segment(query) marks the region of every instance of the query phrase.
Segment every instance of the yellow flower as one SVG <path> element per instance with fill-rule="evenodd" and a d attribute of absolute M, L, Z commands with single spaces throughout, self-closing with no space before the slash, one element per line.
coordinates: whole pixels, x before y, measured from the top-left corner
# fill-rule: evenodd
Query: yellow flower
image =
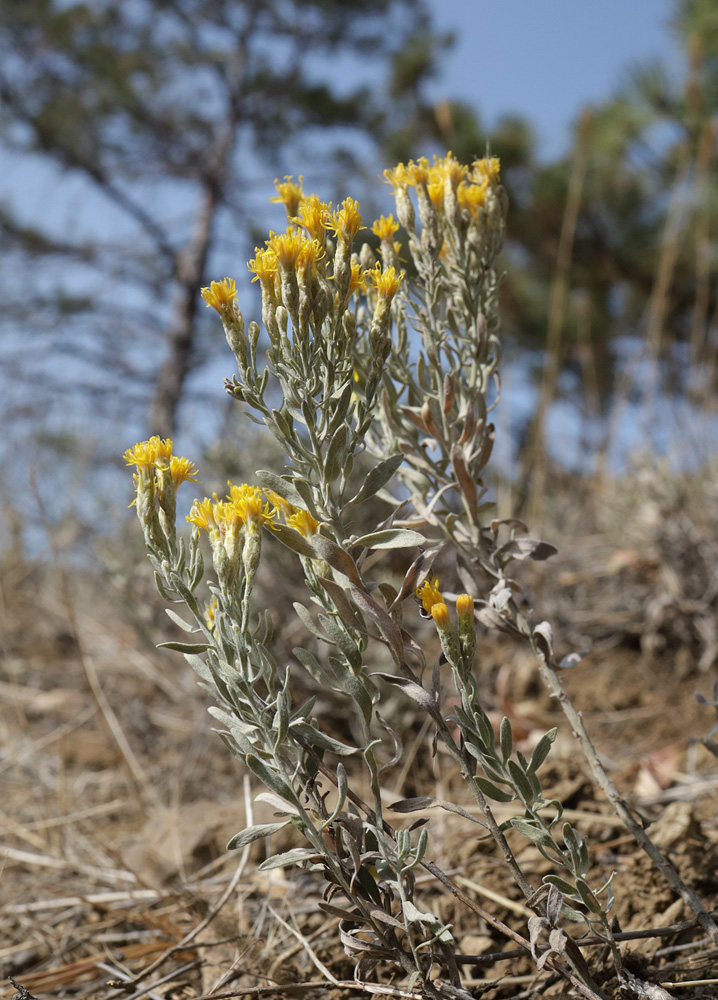
<path fill-rule="evenodd" d="M 316 273 L 317 262 L 323 258 L 325 254 L 321 244 L 318 240 L 312 238 L 304 240 L 298 254 L 296 263 L 297 269 L 312 275 Z"/>
<path fill-rule="evenodd" d="M 287 518 L 293 514 L 295 510 L 292 504 L 287 501 L 273 490 L 264 487 L 264 493 L 266 498 L 274 507 L 275 512 L 280 513 L 280 512 Z"/>
<path fill-rule="evenodd" d="M 362 293 L 366 292 L 366 283 L 363 270 L 360 263 L 355 263 L 351 265 L 351 275 L 347 295 L 350 296 L 356 292 Z"/>
<path fill-rule="evenodd" d="M 309 538 L 314 535 L 317 531 L 319 523 L 309 512 L 303 510 L 299 510 L 291 516 L 287 518 L 287 524 L 301 533 L 305 538 Z"/>
<path fill-rule="evenodd" d="M 361 215 L 359 209 L 359 203 L 354 199 L 349 197 L 344 200 L 341 209 L 334 212 L 326 222 L 326 228 L 332 229 L 338 237 L 342 238 L 350 243 L 361 227 Z"/>
<path fill-rule="evenodd" d="M 478 210 L 484 207 L 489 183 L 485 177 L 481 183 L 469 183 L 463 180 L 457 190 L 457 199 L 461 209 L 469 211 L 475 219 L 478 215 Z"/>
<path fill-rule="evenodd" d="M 261 285 L 273 288 L 277 272 L 277 262 L 276 255 L 271 251 L 259 248 L 255 248 L 256 257 L 248 262 L 247 267 L 254 275 L 252 282 L 259 280 Z"/>
<path fill-rule="evenodd" d="M 460 622 L 465 619 L 470 620 L 473 625 L 474 617 L 474 600 L 468 593 L 464 593 L 457 596 L 456 603 L 457 614 Z"/>
<path fill-rule="evenodd" d="M 291 270 L 295 269 L 300 252 L 307 241 L 306 237 L 297 229 L 289 227 L 286 232 L 278 234 L 270 233 L 270 238 L 267 242 L 267 248 L 273 254 L 281 270 Z"/>
<path fill-rule="evenodd" d="M 383 173 L 383 177 L 386 182 L 392 185 L 395 190 L 398 188 L 405 188 L 410 182 L 410 173 L 408 169 L 403 163 L 399 163 L 395 168 L 387 168 Z"/>
<path fill-rule="evenodd" d="M 211 601 L 206 605 L 204 613 L 205 622 L 210 631 L 214 628 L 215 624 L 216 613 L 218 608 L 218 600 L 216 595 L 213 595 Z"/>
<path fill-rule="evenodd" d="M 185 481 L 196 482 L 197 480 L 198 471 L 193 462 L 186 458 L 182 457 L 170 457 L 170 472 L 173 480 L 176 486 Z"/>
<path fill-rule="evenodd" d="M 201 529 L 209 532 L 217 528 L 217 524 L 214 514 L 212 499 L 206 498 L 201 501 L 195 500 L 193 504 L 189 515 L 185 515 L 187 521 L 194 524 Z"/>
<path fill-rule="evenodd" d="M 448 630 L 451 625 L 449 613 L 447 605 L 441 601 L 432 605 L 430 612 L 436 626 L 438 630 L 443 631 Z"/>
<path fill-rule="evenodd" d="M 213 280 L 209 287 L 203 287 L 201 290 L 201 296 L 208 307 L 212 307 L 221 315 L 222 311 L 231 306 L 236 297 L 236 282 L 232 279 L 226 278 L 219 282 Z"/>
<path fill-rule="evenodd" d="M 454 190 L 468 173 L 468 168 L 465 164 L 460 164 L 450 151 L 446 156 L 442 158 L 434 157 L 434 169 L 439 170 L 444 177 L 449 179 Z"/>
<path fill-rule="evenodd" d="M 497 157 L 478 159 L 472 164 L 473 170 L 473 179 L 479 182 L 485 178 L 490 184 L 494 185 L 499 182 L 500 168 L 500 159 Z"/>
<path fill-rule="evenodd" d="M 301 202 L 304 196 L 303 191 L 303 177 L 299 175 L 297 183 L 294 183 L 291 175 L 285 177 L 282 183 L 276 178 L 274 182 L 278 195 L 269 199 L 273 203 L 284 203 L 288 218 L 296 216 L 298 210 Z"/>
<path fill-rule="evenodd" d="M 168 468 L 171 460 L 173 444 L 172 439 L 163 439 L 157 438 L 157 443 L 155 461 L 155 467 L 164 469 Z"/>
<path fill-rule="evenodd" d="M 381 215 L 379 219 L 374 222 L 371 228 L 372 233 L 378 237 L 381 241 L 391 241 L 393 236 L 400 229 L 400 224 L 394 220 L 393 213 L 388 216 Z"/>
<path fill-rule="evenodd" d="M 442 177 L 432 172 L 432 176 L 427 186 L 428 193 L 433 205 L 438 213 L 443 206 L 444 192 L 444 182 Z"/>
<path fill-rule="evenodd" d="M 365 271 L 364 276 L 367 286 L 375 289 L 380 299 L 389 300 L 393 299 L 400 287 L 403 277 L 403 273 L 398 274 L 393 266 L 382 270 L 379 263 L 376 267 Z"/>
<path fill-rule="evenodd" d="M 317 240 L 323 245 L 326 237 L 327 222 L 330 217 L 331 209 L 331 203 L 322 202 L 317 195 L 310 195 L 302 200 L 297 217 L 292 220 L 299 226 L 307 230 L 310 237 Z"/>
<path fill-rule="evenodd" d="M 259 488 L 244 484 L 237 486 L 229 482 L 231 506 L 243 522 L 251 521 L 255 523 L 263 524 L 269 522 L 273 519 L 275 512 L 270 510 L 268 502 L 263 506 L 262 492 Z"/>
<path fill-rule="evenodd" d="M 407 167 L 408 183 L 414 187 L 426 185 L 430 177 L 430 169 L 428 161 L 425 157 L 421 157 L 417 162 L 411 161 Z"/>
<path fill-rule="evenodd" d="M 157 456 L 160 440 L 158 436 L 154 436 L 146 441 L 136 443 L 134 447 L 126 450 L 123 456 L 127 465 L 136 465 L 139 470 L 149 471 L 154 466 Z"/>
<path fill-rule="evenodd" d="M 427 578 L 423 585 L 416 590 L 416 596 L 420 599 L 425 611 L 431 613 L 432 606 L 443 603 L 443 598 L 438 588 L 438 578 L 435 576 Z"/>

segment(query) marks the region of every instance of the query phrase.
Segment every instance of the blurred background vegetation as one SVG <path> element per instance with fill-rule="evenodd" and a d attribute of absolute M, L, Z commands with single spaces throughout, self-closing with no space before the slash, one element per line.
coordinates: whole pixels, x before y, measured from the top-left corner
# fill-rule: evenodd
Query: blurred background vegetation
<path fill-rule="evenodd" d="M 568 154 L 540 158 L 532 123 L 509 113 L 487 130 L 472 102 L 431 98 L 455 39 L 437 30 L 425 0 L 5 0 L 0 5 L 0 154 L 8 177 L 0 207 L 3 308 L 0 379 L 6 544 L 33 552 L 45 534 L 32 535 L 35 505 L 28 492 L 28 467 L 32 467 L 51 527 L 62 527 L 75 552 L 98 531 L 113 534 L 125 518 L 120 455 L 126 446 L 152 432 L 177 438 L 177 447 L 218 476 L 250 474 L 262 449 L 222 398 L 221 381 L 232 369 L 219 326 L 204 310 L 198 291 L 213 278 L 236 276 L 245 314 L 256 308 L 244 263 L 269 228 L 282 226 L 281 210 L 267 204 L 274 177 L 304 169 L 306 188 L 336 199 L 350 192 L 360 198 L 367 222 L 384 207 L 378 175 L 387 164 L 448 149 L 467 161 L 488 149 L 500 158 L 510 201 L 502 311 L 507 358 L 507 390 L 499 421 L 503 474 L 513 507 L 541 520 L 563 475 L 575 495 L 626 471 L 628 459 L 665 454 L 674 473 L 699 469 L 715 456 L 715 396 L 718 377 L 717 216 L 718 8 L 712 0 L 674 0 L 671 31 L 684 68 L 679 76 L 657 61 L 634 67 L 604 103 L 578 111 Z M 51 184 L 58 195 L 38 204 L 32 191 Z"/>

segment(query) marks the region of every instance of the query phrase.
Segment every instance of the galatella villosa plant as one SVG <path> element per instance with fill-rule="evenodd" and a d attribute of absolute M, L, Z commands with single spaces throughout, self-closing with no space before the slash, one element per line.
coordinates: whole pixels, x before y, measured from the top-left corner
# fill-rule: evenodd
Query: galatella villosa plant
<path fill-rule="evenodd" d="M 587 842 L 562 816 L 562 805 L 543 790 L 539 774 L 557 732 L 546 732 L 528 759 L 517 749 L 507 717 L 496 734 L 482 706 L 476 678 L 477 624 L 509 634 L 532 647 L 545 680 L 567 708 L 553 660 L 550 626 L 531 627 L 515 603 L 520 587 L 507 576 L 512 560 L 547 558 L 554 547 L 526 537 L 521 521 L 497 519 L 483 479 L 495 436 L 489 413 L 500 397 L 496 257 L 502 245 L 507 205 L 495 157 L 462 165 L 450 154 L 431 165 L 424 159 L 385 171 L 394 193 L 397 219 L 384 215 L 372 224 L 381 260 L 357 238 L 363 227 L 358 203 L 349 197 L 335 210 L 288 178 L 275 186 L 290 222 L 285 232 L 272 233 L 248 266 L 261 287 L 264 336 L 256 321 L 245 325 L 232 279 L 211 283 L 202 297 L 219 315 L 238 368 L 226 390 L 271 431 L 286 455 L 285 471 L 256 471 L 257 485 L 230 485 L 227 497 L 196 500 L 188 517 L 193 529 L 188 542 L 175 534 L 175 495 L 180 482 L 196 480 L 194 464 L 172 455 L 172 443 L 155 437 L 126 451 L 126 462 L 135 466 L 136 506 L 158 587 L 166 599 L 186 605 L 191 622 L 168 610 L 171 619 L 197 641 L 163 643 L 182 652 L 218 704 L 210 709 L 225 743 L 263 785 L 280 819 L 239 832 L 229 845 L 238 848 L 294 825 L 304 845 L 264 861 L 261 870 L 299 864 L 326 879 L 324 910 L 338 917 L 341 940 L 367 989 L 373 969 L 393 966 L 406 988 L 430 997 L 465 997 L 451 929 L 423 906 L 416 887 L 417 869 L 431 873 L 461 901 L 588 997 L 604 997 L 565 922 L 583 921 L 607 942 L 620 977 L 622 962 L 609 925 L 610 885 L 590 886 Z M 384 819 L 381 775 L 401 757 L 399 739 L 381 710 L 390 686 L 398 687 L 431 718 L 436 734 L 457 765 L 503 861 L 533 912 L 525 939 L 469 898 L 430 858 L 431 843 L 424 819 L 397 830 Z M 272 617 L 252 608 L 252 587 L 259 563 L 280 542 L 301 561 L 310 600 L 293 607 L 326 654 L 321 659 L 300 646 L 293 655 L 322 689 L 353 706 L 360 736 L 354 744 L 337 739 L 314 713 L 314 699 L 296 704 L 289 670 L 272 655 Z M 509 826 L 530 840 L 554 868 L 536 887 L 523 872 L 505 836 Z M 437 630 L 442 654 L 427 674 L 416 607 L 404 618 L 405 599 L 416 595 Z M 438 553 L 465 590 L 449 605 L 431 568 Z M 213 565 L 207 606 L 197 594 L 204 575 L 201 534 L 208 535 Z M 381 566 L 385 549 L 406 552 L 403 582 Z M 381 523 L 367 523 L 368 499 L 384 500 L 388 514 Z M 517 803 L 517 815 L 500 824 L 490 802 Z M 408 814 L 427 805 L 424 798 L 394 802 L 393 810 Z M 361 484 L 353 474 L 357 457 L 375 457 Z M 367 803 L 354 791 L 363 766 L 372 792 Z M 402 266 L 399 229 L 405 233 L 414 278 Z M 585 733 L 580 738 L 594 769 L 600 766 Z M 469 820 L 478 821 L 458 806 L 449 807 Z M 354 756 L 362 767 L 341 763 Z"/>

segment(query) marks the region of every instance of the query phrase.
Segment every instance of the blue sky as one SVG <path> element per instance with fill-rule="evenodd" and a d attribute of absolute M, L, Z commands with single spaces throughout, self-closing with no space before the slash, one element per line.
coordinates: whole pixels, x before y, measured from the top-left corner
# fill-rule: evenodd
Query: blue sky
<path fill-rule="evenodd" d="M 674 42 L 668 23 L 674 7 L 669 0 L 542 0 L 444 0 L 431 6 L 436 27 L 456 31 L 456 45 L 442 66 L 443 72 L 433 88 L 433 96 L 459 98 L 477 107 L 484 125 L 490 126 L 505 112 L 519 113 L 530 120 L 537 132 L 540 156 L 548 158 L 562 154 L 569 142 L 569 125 L 586 105 L 607 98 L 619 85 L 627 68 L 637 61 L 658 57 L 680 74 L 683 60 Z"/>

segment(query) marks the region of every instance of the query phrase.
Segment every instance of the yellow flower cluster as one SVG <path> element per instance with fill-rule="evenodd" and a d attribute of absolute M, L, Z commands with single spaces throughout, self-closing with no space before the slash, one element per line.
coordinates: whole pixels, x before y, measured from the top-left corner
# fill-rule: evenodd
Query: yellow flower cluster
<path fill-rule="evenodd" d="M 171 439 L 162 439 L 158 436 L 153 436 L 146 441 L 137 443 L 134 447 L 126 450 L 123 456 L 127 465 L 135 465 L 140 473 L 149 475 L 152 470 L 169 471 L 172 480 L 176 486 L 185 481 L 196 481 L 198 471 L 192 462 L 186 458 L 172 455 L 173 443 Z"/>
<path fill-rule="evenodd" d="M 186 520 L 208 534 L 212 550 L 213 562 L 220 584 L 228 593 L 238 595 L 236 587 L 240 578 L 240 567 L 243 567 L 245 585 L 250 586 L 258 567 L 261 550 L 261 528 L 265 525 L 270 525 L 275 514 L 263 500 L 260 488 L 244 484 L 237 486 L 229 482 L 230 493 L 222 500 L 216 496 L 195 501 Z"/>
<path fill-rule="evenodd" d="M 384 171 L 384 178 L 393 188 L 398 200 L 404 199 L 405 211 L 411 211 L 406 203 L 408 187 L 416 189 L 421 204 L 422 196 L 428 199 L 438 214 L 446 210 L 448 201 L 454 197 L 462 210 L 474 218 L 478 217 L 479 210 L 485 206 L 489 191 L 499 185 L 500 161 L 495 156 L 474 161 L 470 167 L 461 163 L 449 152 L 444 158 L 434 157 L 433 167 L 425 157 L 407 164 L 400 163 L 395 167 Z"/>
<path fill-rule="evenodd" d="M 346 198 L 338 209 L 332 210 L 332 203 L 322 202 L 316 194 L 304 195 L 302 177 L 297 184 L 288 176 L 282 182 L 275 180 L 277 196 L 269 200 L 284 204 L 290 224 L 284 233 L 271 233 L 264 246 L 255 248 L 255 257 L 247 263 L 254 281 L 259 280 L 264 299 L 275 307 L 282 303 L 282 274 L 288 279 L 293 271 L 306 286 L 319 270 L 324 277 L 327 261 L 327 237 L 331 233 L 338 242 L 332 277 L 337 280 L 341 269 L 340 257 L 347 262 L 355 236 L 363 228 L 359 204 L 354 198 Z M 347 265 L 343 286 L 349 299 L 353 294 L 365 294 L 368 288 L 375 288 L 381 297 L 391 299 L 400 288 L 401 276 L 389 267 L 383 275 L 380 268 L 366 269 L 356 262 Z M 380 217 L 371 230 L 382 239 L 390 240 L 400 225 L 391 217 Z"/>
<path fill-rule="evenodd" d="M 211 535 L 216 530 L 222 535 L 230 528 L 240 528 L 251 522 L 259 527 L 270 522 L 274 516 L 274 511 L 270 511 L 268 502 L 263 505 L 260 488 L 244 484 L 237 486 L 228 481 L 230 491 L 225 500 L 205 498 L 201 501 L 196 499 L 186 520 Z"/>
<path fill-rule="evenodd" d="M 176 542 L 176 494 L 178 486 L 185 481 L 196 482 L 198 471 L 192 462 L 186 458 L 172 455 L 173 444 L 171 439 L 162 439 L 158 436 L 152 436 L 148 440 L 136 443 L 134 447 L 127 449 L 124 454 L 125 463 L 136 466 L 137 472 L 133 474 L 136 496 L 131 506 L 136 505 L 138 515 L 147 543 L 166 554 L 173 549 Z"/>

